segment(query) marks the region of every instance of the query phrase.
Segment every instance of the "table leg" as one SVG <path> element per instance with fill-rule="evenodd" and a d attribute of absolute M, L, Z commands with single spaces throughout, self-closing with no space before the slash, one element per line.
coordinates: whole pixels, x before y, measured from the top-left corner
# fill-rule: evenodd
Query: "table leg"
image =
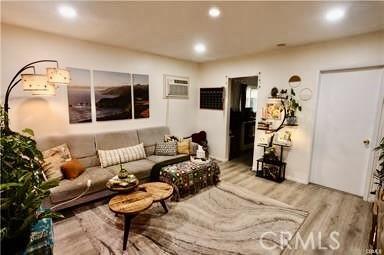
<path fill-rule="evenodd" d="M 131 219 L 134 217 L 130 215 L 124 215 L 124 221 L 125 219 L 124 225 L 124 229 L 123 246 L 123 250 L 125 251 L 127 247 L 127 243 L 129 232 L 131 221 Z"/>
<path fill-rule="evenodd" d="M 165 211 L 165 213 L 168 213 L 168 209 L 166 204 L 164 200 L 161 200 L 160 202 L 162 206 Z"/>

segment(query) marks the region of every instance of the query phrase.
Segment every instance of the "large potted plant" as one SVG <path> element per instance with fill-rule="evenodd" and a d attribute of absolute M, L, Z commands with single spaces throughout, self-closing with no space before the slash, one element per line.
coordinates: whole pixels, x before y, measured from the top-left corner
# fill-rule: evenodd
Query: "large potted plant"
<path fill-rule="evenodd" d="M 32 130 L 28 129 L 23 130 L 23 134 L 12 131 L 3 124 L 8 118 L 2 107 L 0 109 L 1 139 L 0 149 L 1 163 L 1 170 L 0 175 L 1 183 L 0 187 L 1 201 L 1 248 L 2 254 L 18 254 L 25 249 L 30 239 L 30 230 L 32 225 L 40 219 L 59 215 L 48 210 L 41 210 L 41 201 L 50 194 L 49 189 L 58 185 L 58 181 L 45 181 L 43 177 L 42 166 L 42 153 L 37 149 Z"/>

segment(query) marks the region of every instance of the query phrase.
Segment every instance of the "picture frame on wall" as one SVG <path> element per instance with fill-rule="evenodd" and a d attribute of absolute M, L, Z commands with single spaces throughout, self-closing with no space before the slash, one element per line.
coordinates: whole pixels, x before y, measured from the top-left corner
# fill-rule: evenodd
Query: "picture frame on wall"
<path fill-rule="evenodd" d="M 91 74 L 90 70 L 77 68 L 68 68 L 71 74 L 71 80 L 69 85 L 67 89 L 68 101 L 69 124 L 88 123 L 92 122 L 91 92 Z"/>
<path fill-rule="evenodd" d="M 130 73 L 124 73 L 105 71 L 93 71 L 94 83 L 94 87 L 96 110 L 96 121 L 104 121 L 115 120 L 132 119 L 133 115 L 132 105 L 132 82 Z"/>
<path fill-rule="evenodd" d="M 132 77 L 133 90 L 134 110 L 134 119 L 148 118 L 150 117 L 149 100 L 149 75 L 143 74 L 133 74 Z"/>

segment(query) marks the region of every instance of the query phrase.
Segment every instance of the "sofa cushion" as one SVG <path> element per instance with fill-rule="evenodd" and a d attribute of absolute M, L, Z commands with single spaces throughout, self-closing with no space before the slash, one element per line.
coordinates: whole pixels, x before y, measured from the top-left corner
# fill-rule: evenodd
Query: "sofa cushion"
<path fill-rule="evenodd" d="M 112 132 L 96 134 L 95 136 L 96 146 L 97 150 L 110 150 L 114 149 L 127 147 L 136 145 L 140 143 L 138 138 L 137 131 L 138 130 L 130 130 L 126 131 Z"/>
<path fill-rule="evenodd" d="M 87 182 L 89 178 L 92 182 L 90 188 L 86 194 L 89 194 L 104 190 L 106 189 L 106 182 L 114 176 L 111 172 L 105 169 L 98 167 L 92 167 L 86 169 L 80 176 L 75 179 L 71 180 L 67 180 L 65 179 L 60 182 L 59 186 L 55 187 L 50 190 L 51 192 L 50 198 L 53 203 L 57 203 L 69 200 L 81 194 L 86 188 Z"/>
<path fill-rule="evenodd" d="M 154 163 L 156 162 L 145 159 L 134 161 L 133 161 L 122 164 L 125 170 L 126 168 L 130 174 L 134 174 L 138 179 L 142 179 L 149 178 L 152 167 L 156 164 Z M 104 169 L 109 171 L 113 176 L 118 174 L 120 170 L 120 165 L 113 165 L 115 166 L 110 166 Z"/>
<path fill-rule="evenodd" d="M 90 167 L 97 166 L 99 163 L 98 159 L 96 155 L 96 151 L 94 135 L 90 134 L 83 134 L 79 135 L 54 136 L 40 138 L 36 140 L 38 148 L 43 151 L 57 146 L 63 144 L 67 144 L 72 158 L 78 159 L 85 168 Z"/>
<path fill-rule="evenodd" d="M 152 155 L 148 157 L 147 158 L 147 159 L 152 161 L 156 163 L 158 163 L 168 160 L 176 158 L 178 158 L 186 156 L 188 154 L 177 154 L 179 155 L 169 156 L 164 156 Z"/>
<path fill-rule="evenodd" d="M 153 155 L 155 150 L 155 146 L 158 141 L 163 141 L 164 139 L 164 135 L 169 134 L 170 132 L 168 127 L 162 126 L 164 127 L 154 127 L 141 129 L 137 130 L 137 132 L 140 143 L 144 143 L 144 145 L 146 152 L 147 156 L 152 155 Z"/>

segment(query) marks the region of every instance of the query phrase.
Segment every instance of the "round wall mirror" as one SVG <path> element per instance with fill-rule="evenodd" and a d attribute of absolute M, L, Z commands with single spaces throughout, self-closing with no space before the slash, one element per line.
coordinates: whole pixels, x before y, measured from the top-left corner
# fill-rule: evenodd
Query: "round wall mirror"
<path fill-rule="evenodd" d="M 289 86 L 293 88 L 295 88 L 301 85 L 301 79 L 298 75 L 294 75 L 290 77 L 289 80 Z"/>
<path fill-rule="evenodd" d="M 299 93 L 299 97 L 301 100 L 306 101 L 310 100 L 312 97 L 312 90 L 308 88 L 303 88 Z"/>

